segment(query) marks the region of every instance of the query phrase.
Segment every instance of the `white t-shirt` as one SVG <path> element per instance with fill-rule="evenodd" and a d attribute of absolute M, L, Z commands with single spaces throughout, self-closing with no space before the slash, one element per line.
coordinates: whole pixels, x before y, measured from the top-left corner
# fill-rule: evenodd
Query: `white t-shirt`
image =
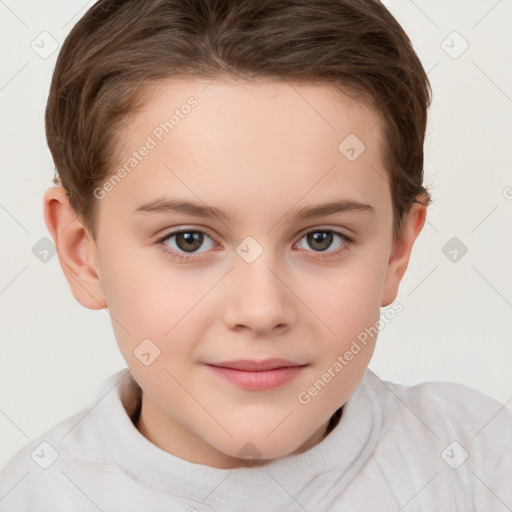
<path fill-rule="evenodd" d="M 466 386 L 450 383 L 425 383 L 410 387 L 383 381 L 368 368 L 357 388 L 344 407 L 340 422 L 320 443 L 304 453 L 275 460 L 264 466 L 221 469 L 189 462 L 164 451 L 145 438 L 131 421 L 140 401 L 140 389 L 126 367 L 108 378 L 91 406 L 70 417 L 32 441 L 12 457 L 0 473 L 0 512 L 198 512 L 215 511 L 274 512 L 325 512 L 330 511 L 375 512 L 506 512 L 512 510 L 512 413 L 498 402 Z"/>

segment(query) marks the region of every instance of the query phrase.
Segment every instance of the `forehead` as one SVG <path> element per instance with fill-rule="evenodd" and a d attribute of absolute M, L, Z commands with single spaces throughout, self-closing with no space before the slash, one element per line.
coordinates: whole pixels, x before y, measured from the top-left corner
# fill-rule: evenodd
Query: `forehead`
<path fill-rule="evenodd" d="M 328 85 L 270 81 L 252 82 L 218 78 L 214 80 L 188 79 L 167 81 L 151 87 L 144 108 L 126 122 L 127 128 L 120 133 L 118 169 L 124 167 L 123 177 L 108 195 L 108 202 L 122 201 L 124 207 L 134 211 L 140 204 L 165 196 L 202 200 L 215 205 L 229 203 L 230 211 L 261 209 L 261 205 L 280 205 L 286 209 L 299 202 L 309 203 L 319 199 L 338 199 L 342 197 L 367 203 L 379 201 L 388 188 L 382 155 L 381 124 L 376 111 Z"/>

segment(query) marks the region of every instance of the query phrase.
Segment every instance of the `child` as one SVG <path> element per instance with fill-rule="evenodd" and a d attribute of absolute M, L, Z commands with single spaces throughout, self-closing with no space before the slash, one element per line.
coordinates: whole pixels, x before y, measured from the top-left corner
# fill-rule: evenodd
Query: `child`
<path fill-rule="evenodd" d="M 496 401 L 460 384 L 427 383 L 409 387 L 383 381 L 367 368 L 376 343 L 382 306 L 395 315 L 402 305 L 395 300 L 416 239 L 423 228 L 430 196 L 423 184 L 423 145 L 431 90 L 425 71 L 400 25 L 378 0 L 100 0 L 83 16 L 66 39 L 56 65 L 46 111 L 47 140 L 60 177 L 44 196 L 45 221 L 58 249 L 59 259 L 76 300 L 89 309 L 108 308 L 117 342 L 128 367 L 108 377 L 92 405 L 65 420 L 15 454 L 0 474 L 0 511 L 293 511 L 512 511 L 512 414 Z"/>

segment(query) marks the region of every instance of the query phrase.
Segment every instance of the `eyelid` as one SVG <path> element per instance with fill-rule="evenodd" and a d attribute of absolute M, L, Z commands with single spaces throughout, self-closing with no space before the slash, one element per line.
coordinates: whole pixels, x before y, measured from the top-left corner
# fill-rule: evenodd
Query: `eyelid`
<path fill-rule="evenodd" d="M 338 226 L 317 225 L 307 228 L 306 228 L 299 233 L 298 237 L 301 238 L 305 235 L 311 232 L 322 231 L 329 231 L 340 234 L 342 236 L 348 239 L 352 236 L 344 232 L 346 231 L 352 233 L 354 233 L 347 228 L 343 228 Z"/>
<path fill-rule="evenodd" d="M 311 233 L 320 232 L 330 232 L 335 236 L 340 238 L 342 242 L 340 247 L 334 249 L 323 251 L 318 251 L 303 249 L 298 250 L 305 252 L 308 256 L 313 255 L 314 258 L 327 258 L 330 256 L 334 256 L 338 255 L 342 252 L 347 249 L 349 245 L 353 245 L 354 241 L 352 237 L 347 235 L 342 231 L 338 228 L 316 227 L 311 228 L 313 229 L 307 229 L 305 232 L 301 233 L 294 245 L 295 246 L 306 236 Z"/>
<path fill-rule="evenodd" d="M 353 238 L 347 235 L 338 227 L 313 226 L 303 230 L 298 236 L 298 240 L 293 244 L 294 248 L 300 241 L 305 236 L 311 233 L 324 231 L 333 233 L 343 240 L 341 246 L 333 250 L 324 251 L 316 251 L 304 249 L 297 249 L 304 253 L 305 257 L 319 261 L 326 260 L 337 257 L 344 253 L 351 247 L 354 242 Z M 216 238 L 210 235 L 207 229 L 200 227 L 192 227 L 182 226 L 169 232 L 165 235 L 159 238 L 155 243 L 170 257 L 183 264 L 195 261 L 202 258 L 202 254 L 208 255 L 213 249 L 197 252 L 188 253 L 177 251 L 167 246 L 166 241 L 175 236 L 183 232 L 198 232 L 210 238 L 217 249 L 220 245 Z"/>
<path fill-rule="evenodd" d="M 347 228 L 341 228 L 337 226 L 332 226 L 318 225 L 305 228 L 296 235 L 299 241 L 304 236 L 312 232 L 319 231 L 330 231 L 339 234 L 348 241 L 353 242 L 352 235 L 346 234 L 345 231 L 354 232 Z M 182 225 L 182 226 L 170 229 L 166 234 L 161 236 L 156 242 L 161 242 L 174 235 L 176 235 L 182 232 L 199 232 L 206 235 L 218 244 L 219 244 L 215 236 L 211 234 L 207 228 L 203 226 L 194 226 Z"/>
<path fill-rule="evenodd" d="M 170 228 L 164 235 L 160 236 L 157 241 L 161 241 L 167 238 L 180 233 L 185 232 L 199 232 L 206 235 L 212 239 L 212 240 L 216 240 L 216 237 L 210 233 L 209 229 L 203 226 L 197 226 L 181 225 L 178 227 Z"/>
<path fill-rule="evenodd" d="M 202 227 L 190 227 L 184 226 L 186 227 L 181 227 L 173 229 L 165 234 L 158 238 L 155 243 L 162 243 L 177 235 L 184 232 L 188 233 L 191 232 L 196 232 L 205 235 L 213 241 L 216 246 L 220 245 L 219 244 L 215 237 L 210 234 L 206 228 Z M 191 255 L 200 253 L 190 253 Z"/>

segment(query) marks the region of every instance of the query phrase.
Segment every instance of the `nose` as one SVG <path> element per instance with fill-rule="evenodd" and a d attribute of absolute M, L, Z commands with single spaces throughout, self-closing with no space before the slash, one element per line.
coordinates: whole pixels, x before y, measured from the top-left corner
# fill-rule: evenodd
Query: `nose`
<path fill-rule="evenodd" d="M 278 269 L 274 259 L 266 255 L 271 251 L 264 251 L 254 262 L 248 263 L 237 256 L 234 263 L 234 267 L 227 277 L 229 281 L 229 291 L 224 312 L 224 321 L 231 329 L 240 331 L 247 330 L 255 334 L 266 335 L 273 332 L 281 332 L 289 329 L 296 320 L 297 316 L 293 300 L 294 295 L 287 284 L 283 271 Z"/>

